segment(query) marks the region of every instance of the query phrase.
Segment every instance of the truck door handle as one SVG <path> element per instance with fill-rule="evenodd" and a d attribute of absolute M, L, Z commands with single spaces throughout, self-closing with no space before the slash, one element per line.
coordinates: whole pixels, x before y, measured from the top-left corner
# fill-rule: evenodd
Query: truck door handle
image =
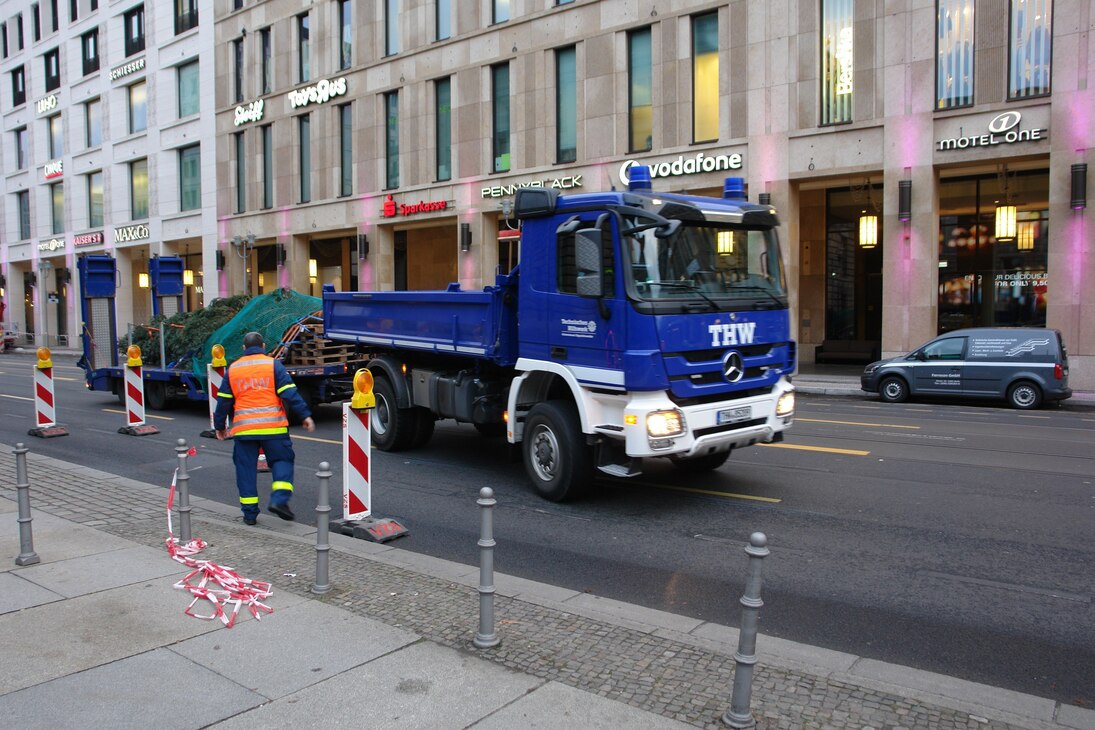
<path fill-rule="evenodd" d="M 550 352 L 552 359 L 565 360 L 567 357 L 567 349 L 563 347 L 552 347 Z"/>

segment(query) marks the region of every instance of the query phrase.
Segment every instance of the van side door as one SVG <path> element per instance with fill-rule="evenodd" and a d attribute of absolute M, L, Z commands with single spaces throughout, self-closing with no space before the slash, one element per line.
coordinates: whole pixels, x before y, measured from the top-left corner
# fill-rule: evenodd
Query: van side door
<path fill-rule="evenodd" d="M 914 376 L 912 385 L 914 394 L 943 395 L 961 395 L 963 391 L 963 382 L 964 360 L 967 343 L 967 338 L 962 336 L 940 338 L 927 344 L 918 352 L 913 364 Z"/>

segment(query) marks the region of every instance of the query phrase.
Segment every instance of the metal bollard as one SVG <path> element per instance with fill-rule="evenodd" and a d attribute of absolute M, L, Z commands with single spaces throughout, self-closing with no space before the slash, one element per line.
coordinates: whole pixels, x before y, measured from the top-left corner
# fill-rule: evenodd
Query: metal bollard
<path fill-rule="evenodd" d="M 756 657 L 755 652 L 759 609 L 764 605 L 761 599 L 762 571 L 762 561 L 768 554 L 766 534 L 756 531 L 750 537 L 750 545 L 744 549 L 749 558 L 749 570 L 745 591 L 739 602 L 743 607 L 738 649 L 734 656 L 736 662 L 731 707 L 722 718 L 722 722 L 729 727 L 741 729 L 753 728 L 757 725 L 750 710 L 751 688 Z"/>
<path fill-rule="evenodd" d="M 312 592 L 316 594 L 323 594 L 330 591 L 329 570 L 329 523 L 331 508 L 329 501 L 329 481 L 332 476 L 329 462 L 321 462 L 316 476 L 319 480 L 316 511 L 317 516 L 316 559 L 316 574 Z"/>
<path fill-rule="evenodd" d="M 17 443 L 14 452 L 16 459 L 16 480 L 20 545 L 20 553 L 15 561 L 17 566 L 25 566 L 40 563 L 40 558 L 34 550 L 32 532 L 32 521 L 29 498 L 29 486 L 26 458 L 29 449 L 22 443 Z"/>
<path fill-rule="evenodd" d="M 495 631 L 494 620 L 493 601 L 495 590 L 493 582 L 493 549 L 496 543 L 493 538 L 492 511 L 497 503 L 493 496 L 493 490 L 489 488 L 482 488 L 477 503 L 481 508 L 481 536 L 478 542 L 480 549 L 480 583 L 479 587 L 480 603 L 479 629 L 473 641 L 474 646 L 482 649 L 494 647 L 501 642 Z"/>
<path fill-rule="evenodd" d="M 191 527 L 191 507 L 189 501 L 189 478 L 187 470 L 188 447 L 185 439 L 178 439 L 175 450 L 179 461 L 176 483 L 178 495 L 178 509 L 180 520 L 180 531 L 179 544 L 187 544 L 192 540 Z"/>

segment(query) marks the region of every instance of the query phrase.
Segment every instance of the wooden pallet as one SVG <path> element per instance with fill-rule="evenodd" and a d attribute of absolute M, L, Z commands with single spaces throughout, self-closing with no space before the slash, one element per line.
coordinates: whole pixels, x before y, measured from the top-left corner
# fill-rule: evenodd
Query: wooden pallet
<path fill-rule="evenodd" d="M 281 342 L 271 355 L 280 359 L 287 365 L 324 365 L 356 361 L 362 358 L 351 345 L 333 342 L 325 339 L 322 320 L 317 313 L 301 319 L 287 330 Z"/>

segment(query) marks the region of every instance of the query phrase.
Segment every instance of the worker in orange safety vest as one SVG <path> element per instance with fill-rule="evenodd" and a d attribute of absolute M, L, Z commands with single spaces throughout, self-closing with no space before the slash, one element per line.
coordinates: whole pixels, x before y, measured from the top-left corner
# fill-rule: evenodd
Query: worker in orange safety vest
<path fill-rule="evenodd" d="M 272 490 L 268 510 L 284 520 L 296 519 L 288 503 L 292 495 L 295 457 L 288 429 L 289 422 L 286 411 L 301 419 L 304 430 L 314 432 L 315 426 L 309 409 L 282 363 L 266 355 L 262 335 L 257 332 L 249 332 L 243 338 L 244 355 L 231 364 L 222 382 L 214 415 L 214 426 L 218 440 L 228 439 L 227 420 L 232 417 L 231 435 L 234 442 L 233 459 L 244 522 L 249 525 L 256 525 L 259 512 L 257 486 L 256 463 L 260 449 L 265 453 L 272 476 Z"/>

